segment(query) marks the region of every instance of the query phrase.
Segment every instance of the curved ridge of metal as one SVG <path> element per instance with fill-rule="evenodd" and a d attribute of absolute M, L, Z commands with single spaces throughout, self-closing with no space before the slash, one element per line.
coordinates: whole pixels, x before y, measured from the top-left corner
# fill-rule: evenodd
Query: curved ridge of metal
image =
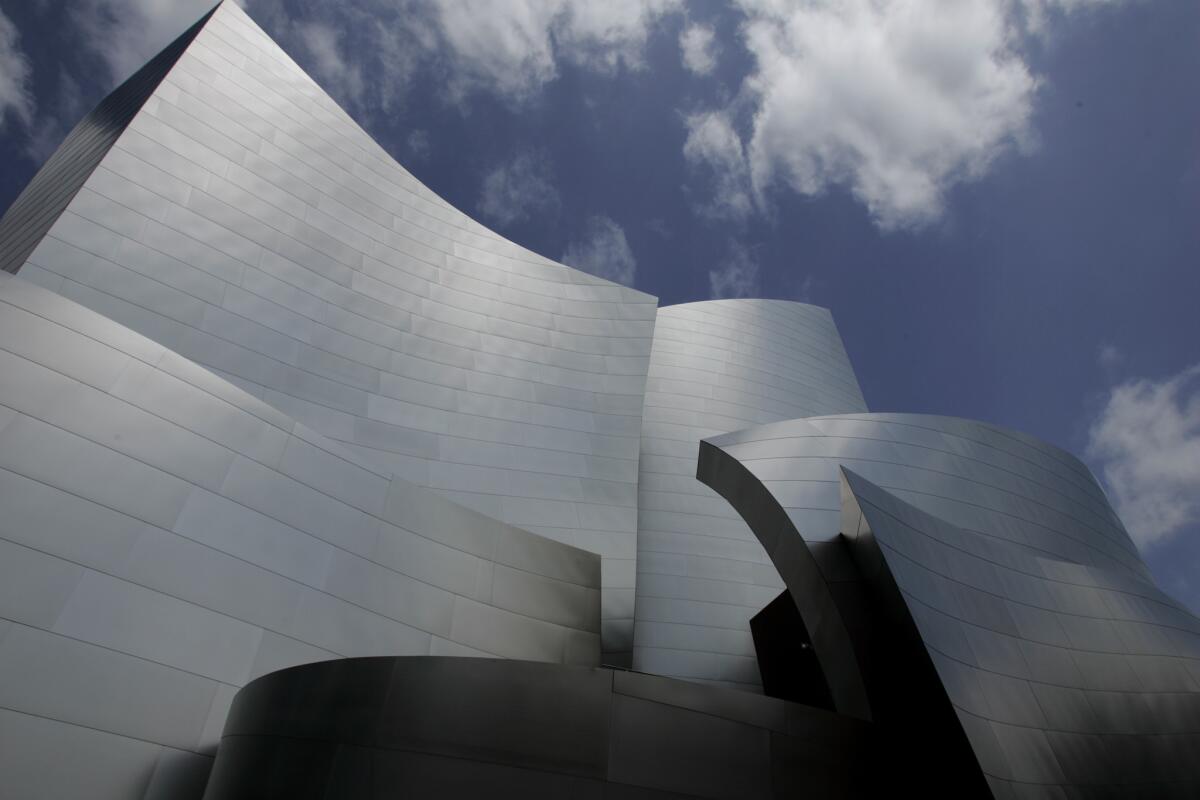
<path fill-rule="evenodd" d="M 737 690 L 628 671 L 515 661 L 403 657 L 344 659 L 281 670 L 246 685 L 235 699 L 205 799 L 438 797 L 450 800 L 501 797 L 667 800 L 738 798 L 769 800 L 800 797 L 863 798 L 879 796 L 889 776 L 862 766 L 875 761 L 875 726 L 821 709 Z"/>
<path fill-rule="evenodd" d="M 1074 564 L 1024 551 L 1014 545 L 984 546 L 976 536 L 899 498 L 844 467 L 841 479 L 849 542 L 864 581 L 891 612 L 889 617 L 922 644 L 913 660 L 939 683 L 937 705 L 949 703 L 994 796 L 1043 796 L 1058 792 L 1084 797 L 1139 796 L 1188 799 L 1200 792 L 1200 769 L 1194 756 L 1200 730 L 1200 690 L 1194 676 L 1200 669 L 1200 621 L 1155 613 L 1170 606 L 1130 603 L 1124 576 L 1103 567 Z M 1146 594 L 1162 594 L 1147 581 Z"/>
<path fill-rule="evenodd" d="M 958 770 L 947 779 L 962 787 L 981 786 L 994 797 L 1115 796 L 1194 797 L 1200 784 L 1200 767 L 1191 755 L 1200 739 L 1200 619 L 1157 588 L 1100 488 L 1077 460 L 1034 439 L 970 420 L 901 414 L 872 414 L 787 421 L 712 438 L 702 443 L 698 475 L 742 509 L 787 581 L 790 560 L 806 582 L 786 581 L 802 613 L 815 605 L 802 592 L 835 595 L 873 714 L 888 745 L 916 765 L 931 757 L 910 739 L 938 741 L 932 749 L 949 755 L 928 769 Z M 838 530 L 804 530 L 804 521 L 822 519 L 839 508 Z M 813 636 L 813 645 L 833 690 L 838 677 L 825 668 L 829 644 Z"/>
<path fill-rule="evenodd" d="M 759 542 L 734 509 L 695 477 L 698 440 L 764 423 L 817 415 L 862 412 L 867 407 L 830 310 L 796 301 L 742 298 L 702 301 L 662 307 L 656 319 L 642 416 L 638 485 L 638 544 L 633 669 L 757 692 L 761 690 L 758 662 L 748 620 L 785 587 Z"/>
<path fill-rule="evenodd" d="M 787 513 L 763 483 L 739 461 L 709 441 L 701 441 L 695 477 L 723 496 L 742 516 L 761 543 L 784 581 L 807 629 L 815 654 L 825 678 L 834 709 L 849 716 L 871 720 L 871 707 L 853 639 L 837 602 L 811 550 L 795 528 Z"/>

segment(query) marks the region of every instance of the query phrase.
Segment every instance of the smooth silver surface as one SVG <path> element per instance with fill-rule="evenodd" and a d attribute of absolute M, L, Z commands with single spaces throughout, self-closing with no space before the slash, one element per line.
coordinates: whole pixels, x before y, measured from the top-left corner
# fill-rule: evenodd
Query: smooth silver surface
<path fill-rule="evenodd" d="M 656 310 L 655 298 L 564 266 L 506 241 L 442 201 L 398 165 L 233 3 L 223 3 L 199 33 L 22 267 L 22 276 L 87 306 L 219 375 L 364 459 L 376 470 L 429 488 L 487 515 L 603 556 L 605 657 L 628 662 L 633 622 L 638 464 L 643 389 Z M 297 471 L 310 462 L 297 454 Z"/>
<path fill-rule="evenodd" d="M 145 338 L 55 293 L 6 274 L 0 280 L 0 671 L 0 793 L 7 797 L 139 797 L 157 773 L 164 786 L 193 773 L 204 776 L 235 689 L 258 675 L 295 664 L 344 656 L 409 654 L 484 655 L 587 665 L 600 661 L 600 557 L 502 523 L 407 482 Z"/>
<path fill-rule="evenodd" d="M 837 466 L 842 465 L 915 506 L 963 528 L 1013 543 L 1038 554 L 1145 578 L 1149 574 L 1129 536 L 1088 469 L 1068 453 L 1026 435 L 982 423 L 955 418 L 910 414 L 865 414 L 789 420 L 707 440 L 738 460 L 763 482 L 788 513 L 796 529 L 809 542 L 831 539 L 839 532 L 840 512 Z"/>
<path fill-rule="evenodd" d="M 498 656 L 573 664 L 630 663 L 639 670 L 754 691 L 759 682 L 748 622 L 785 585 L 759 540 L 726 501 L 694 478 L 702 438 L 750 470 L 797 547 L 811 554 L 808 588 L 848 565 L 832 556 L 848 508 L 886 551 L 887 564 L 996 796 L 1193 788 L 1200 744 L 1200 625 L 1158 590 L 1090 473 L 1071 456 L 1028 437 L 967 420 L 865 412 L 865 405 L 829 311 L 788 301 L 723 300 L 656 309 L 655 298 L 560 265 L 508 242 L 445 203 L 394 162 L 236 6 L 222 4 L 99 161 L 15 277 L 0 283 L 0 788 L 15 797 L 191 797 L 201 792 L 211 752 L 238 685 L 285 666 L 351 655 Z M 834 636 L 852 661 L 852 636 L 826 627 L 812 641 L 823 651 Z M 839 490 L 839 467 L 853 474 L 856 488 Z"/>
<path fill-rule="evenodd" d="M 643 410 L 639 484 L 637 590 L 634 663 L 636 669 L 758 691 L 760 681 L 748 620 L 779 594 L 784 584 L 755 536 L 726 500 L 695 479 L 698 441 L 706 437 L 768 422 L 814 415 L 865 410 L 864 400 L 829 311 L 803 303 L 763 300 L 720 300 L 664 307 L 658 313 Z"/>

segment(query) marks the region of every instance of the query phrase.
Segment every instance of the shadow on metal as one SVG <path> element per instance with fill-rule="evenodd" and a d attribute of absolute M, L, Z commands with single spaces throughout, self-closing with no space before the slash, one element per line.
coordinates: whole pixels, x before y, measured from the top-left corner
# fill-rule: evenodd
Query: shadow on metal
<path fill-rule="evenodd" d="M 871 785 L 872 725 L 827 711 L 744 692 L 631 672 L 507 660 L 440 657 L 377 657 L 328 661 L 290 668 L 263 676 L 244 687 L 234 700 L 205 797 L 209 800 L 253 798 L 515 797 L 530 798 L 700 798 L 873 797 Z"/>
<path fill-rule="evenodd" d="M 878 726 L 880 771 L 896 776 L 916 770 L 923 776 L 918 785 L 938 796 L 990 797 L 987 784 L 904 603 L 896 600 L 894 588 L 886 583 L 887 573 L 875 568 L 879 558 L 866 541 L 842 536 L 821 546 L 844 551 L 837 559 L 836 581 L 826 576 L 812 550 L 769 489 L 737 459 L 706 440 L 701 443 L 696 477 L 722 495 L 740 512 L 763 545 L 786 584 L 803 624 L 794 634 L 807 634 L 837 710 L 867 709 Z"/>

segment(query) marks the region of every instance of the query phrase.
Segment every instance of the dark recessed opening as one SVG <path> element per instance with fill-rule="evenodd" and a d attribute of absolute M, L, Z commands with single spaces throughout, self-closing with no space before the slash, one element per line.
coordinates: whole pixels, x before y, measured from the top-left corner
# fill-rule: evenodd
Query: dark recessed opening
<path fill-rule="evenodd" d="M 832 710 L 833 706 L 827 682 L 816 656 L 807 628 L 788 591 L 784 590 L 781 594 L 754 616 L 750 622 L 764 693 L 769 696 Z"/>

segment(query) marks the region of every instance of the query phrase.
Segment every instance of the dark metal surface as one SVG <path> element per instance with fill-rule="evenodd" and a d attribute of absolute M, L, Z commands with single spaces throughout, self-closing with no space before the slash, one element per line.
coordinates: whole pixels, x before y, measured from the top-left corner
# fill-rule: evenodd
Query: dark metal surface
<path fill-rule="evenodd" d="M 810 543 L 801 538 L 789 514 L 763 482 L 728 452 L 707 441 L 701 443 L 696 477 L 722 494 L 746 519 L 781 573 L 805 630 L 794 633 L 812 643 L 814 668 L 823 676 L 836 710 L 876 722 L 880 744 L 878 770 L 893 775 L 914 771 L 922 775 L 920 784 L 909 784 L 910 789 L 930 792 L 932 796 L 985 797 L 989 791 L 931 664 L 901 603 L 895 601 L 886 583 L 877 582 L 871 564 L 860 558 L 865 550 L 848 551 L 842 539 Z"/>
<path fill-rule="evenodd" d="M 721 494 L 742 515 L 765 549 L 785 583 L 809 633 L 817 660 L 826 679 L 834 708 L 840 712 L 864 719 L 871 719 L 870 703 L 845 619 L 812 553 L 794 529 L 785 510 L 758 479 L 738 461 L 708 442 L 702 441 L 697 466 L 697 478 Z"/>
<path fill-rule="evenodd" d="M 811 639 L 788 590 L 784 590 L 780 595 L 750 620 L 764 693 L 769 696 L 824 708 L 833 708 L 827 683 L 811 644 Z"/>
<path fill-rule="evenodd" d="M 819 564 L 825 590 L 833 596 L 860 670 L 885 757 L 944 779 L 954 770 L 969 790 L 974 770 L 994 797 L 1196 797 L 1200 786 L 1200 621 L 1156 588 L 1091 474 L 1069 455 L 1022 435 L 964 420 L 908 415 L 858 415 L 851 418 L 798 420 L 718 437 L 703 444 L 698 474 L 738 506 L 764 542 L 788 538 Z M 802 528 L 808 509 L 825 506 L 829 480 L 840 491 L 841 536 Z M 815 626 L 797 601 L 806 626 Z M 763 514 L 772 505 L 784 513 Z"/>
<path fill-rule="evenodd" d="M 1040 797 L 1061 789 L 1075 797 L 1134 796 L 1192 798 L 1200 796 L 1200 696 L 1192 673 L 1200 663 L 1196 620 L 1183 627 L 1149 603 L 1131 603 L 1124 578 L 1099 569 L 1045 559 L 1008 546 L 986 547 L 972 534 L 925 513 L 849 471 L 844 471 L 847 510 L 860 515 L 853 546 L 860 563 L 874 561 L 878 566 L 874 582 L 892 586 L 892 604 L 906 609 L 996 796 Z M 1025 621 L 1036 618 L 1044 624 L 1035 632 Z M 996 580 L 978 580 L 983 571 Z"/>
<path fill-rule="evenodd" d="M 872 753 L 871 726 L 830 712 L 747 693 L 636 673 L 491 659 L 411 657 L 346 659 L 296 667 L 267 675 L 247 685 L 234 700 L 205 799 L 210 800 L 245 798 L 409 797 L 760 798 L 791 797 L 798 786 L 818 797 L 869 796 L 868 773 L 855 766 Z"/>

